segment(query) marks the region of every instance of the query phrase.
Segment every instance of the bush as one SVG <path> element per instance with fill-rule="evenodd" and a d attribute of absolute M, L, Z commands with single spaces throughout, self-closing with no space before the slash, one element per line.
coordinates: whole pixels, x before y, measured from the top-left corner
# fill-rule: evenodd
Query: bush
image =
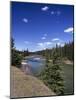
<path fill-rule="evenodd" d="M 11 54 L 12 58 L 11 61 L 12 59 L 12 65 L 19 67 L 21 66 L 22 56 L 15 51 L 17 50 L 12 50 L 12 56 Z"/>
<path fill-rule="evenodd" d="M 59 64 L 58 60 L 60 59 L 58 55 L 55 53 L 54 52 L 53 59 L 53 64 L 52 65 L 47 61 L 50 59 L 46 59 L 46 64 L 44 69 L 41 73 L 40 77 L 47 86 L 54 91 L 57 95 L 61 95 L 64 94 L 64 83 L 62 75 L 61 77 L 61 72 L 62 70 Z"/>

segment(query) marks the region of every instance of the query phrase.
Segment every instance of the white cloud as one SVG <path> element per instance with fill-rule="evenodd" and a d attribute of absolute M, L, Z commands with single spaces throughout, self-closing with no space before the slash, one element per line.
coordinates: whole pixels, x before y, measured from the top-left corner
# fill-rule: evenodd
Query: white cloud
<path fill-rule="evenodd" d="M 51 11 L 51 15 L 60 15 L 61 13 L 61 11 Z"/>
<path fill-rule="evenodd" d="M 52 42 L 44 42 L 44 44 L 48 45 L 52 44 Z"/>
<path fill-rule="evenodd" d="M 47 35 L 48 34 L 44 34 L 42 38 L 41 37 L 42 40 L 46 39 Z"/>
<path fill-rule="evenodd" d="M 57 44 L 58 46 L 62 44 L 60 43 L 59 41 Z"/>
<path fill-rule="evenodd" d="M 43 46 L 43 43 L 37 43 L 38 46 Z"/>
<path fill-rule="evenodd" d="M 64 43 L 58 42 L 57 45 L 60 46 L 64 46 Z"/>
<path fill-rule="evenodd" d="M 41 50 L 43 49 L 50 48 L 52 46 L 52 42 L 48 42 L 50 41 L 47 42 L 37 43 L 37 48 Z"/>
<path fill-rule="evenodd" d="M 62 48 L 65 44 L 63 43 L 61 43 Z"/>
<path fill-rule="evenodd" d="M 56 42 L 52 42 L 49 41 L 45 42 L 37 43 L 37 49 L 40 50 L 48 48 L 55 47 L 57 43 L 57 45 L 63 47 L 64 46 L 64 42 L 59 41 L 55 43 Z"/>
<path fill-rule="evenodd" d="M 51 11 L 51 15 L 52 15 L 56 12 L 53 11 Z"/>
<path fill-rule="evenodd" d="M 29 44 L 29 41 L 24 41 L 25 44 Z"/>
<path fill-rule="evenodd" d="M 47 36 L 47 34 L 44 34 L 44 36 Z"/>
<path fill-rule="evenodd" d="M 69 32 L 73 33 L 73 27 L 70 27 L 66 29 L 65 28 L 64 32 L 69 33 L 71 33 Z"/>
<path fill-rule="evenodd" d="M 59 41 L 61 39 L 57 38 L 53 38 L 55 39 L 52 39 L 52 41 Z"/>
<path fill-rule="evenodd" d="M 64 46 L 64 41 L 58 38 L 53 38 L 52 41 L 54 47 L 57 43 L 58 46 Z"/>
<path fill-rule="evenodd" d="M 45 37 L 40 38 L 43 39 L 43 40 L 47 38 Z"/>
<path fill-rule="evenodd" d="M 28 19 L 27 18 L 23 18 L 23 22 L 28 23 Z"/>
<path fill-rule="evenodd" d="M 41 8 L 42 11 L 46 11 L 50 8 L 47 6 L 43 6 L 45 7 Z"/>
<path fill-rule="evenodd" d="M 44 47 L 48 46 L 52 44 L 52 42 L 51 42 L 47 41 L 49 42 L 37 43 L 38 46 Z"/>

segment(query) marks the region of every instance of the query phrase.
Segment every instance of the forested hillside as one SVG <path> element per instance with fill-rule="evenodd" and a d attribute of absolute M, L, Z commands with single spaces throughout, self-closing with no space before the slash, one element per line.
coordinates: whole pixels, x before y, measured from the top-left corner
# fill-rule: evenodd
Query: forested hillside
<path fill-rule="evenodd" d="M 59 46 L 56 44 L 56 47 L 51 48 L 53 49 L 48 49 L 40 51 L 35 52 L 35 54 L 37 54 L 41 55 L 46 56 L 47 52 L 49 56 L 51 59 L 53 57 L 53 53 L 56 51 L 59 56 L 63 58 L 65 58 L 65 57 L 70 60 L 73 61 L 74 59 L 73 54 L 74 56 L 74 51 L 73 53 L 74 49 L 74 42 L 72 41 L 73 42 L 65 43 L 65 45 L 63 47 Z"/>

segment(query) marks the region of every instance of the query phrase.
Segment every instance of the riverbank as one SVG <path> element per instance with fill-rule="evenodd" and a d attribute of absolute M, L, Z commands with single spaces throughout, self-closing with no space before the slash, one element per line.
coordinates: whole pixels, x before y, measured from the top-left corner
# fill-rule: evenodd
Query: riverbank
<path fill-rule="evenodd" d="M 11 98 L 27 97 L 38 96 L 52 96 L 56 94 L 46 86 L 44 85 L 42 81 L 33 76 L 29 75 L 25 75 L 21 70 L 13 66 L 11 68 L 11 92 L 10 90 L 11 94 Z"/>

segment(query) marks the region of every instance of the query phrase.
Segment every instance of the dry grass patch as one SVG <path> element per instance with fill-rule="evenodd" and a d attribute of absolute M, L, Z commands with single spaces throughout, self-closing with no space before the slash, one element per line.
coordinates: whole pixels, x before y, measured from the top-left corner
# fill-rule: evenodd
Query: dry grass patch
<path fill-rule="evenodd" d="M 11 98 L 21 97 L 25 97 L 40 96 L 49 96 L 54 95 L 56 94 L 52 92 L 48 87 L 44 85 L 42 81 L 33 76 L 29 75 L 25 75 L 21 70 L 13 66 L 11 68 L 11 92 L 10 90 L 11 94 Z"/>

